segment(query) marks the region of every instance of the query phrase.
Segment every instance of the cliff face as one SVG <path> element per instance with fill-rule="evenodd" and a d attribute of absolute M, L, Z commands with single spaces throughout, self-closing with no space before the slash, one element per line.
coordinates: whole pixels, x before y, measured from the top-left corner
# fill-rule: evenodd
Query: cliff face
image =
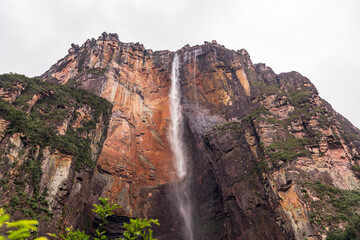
<path fill-rule="evenodd" d="M 8 74 L 0 76 L 0 120 L 1 124 L 0 135 L 0 153 L 1 161 L 0 170 L 1 198 L 0 202 L 15 218 L 28 217 L 39 219 L 42 232 L 50 232 L 59 228 L 64 230 L 64 224 L 76 224 L 87 202 L 87 189 L 93 174 L 93 170 L 105 139 L 111 111 L 111 104 L 101 98 L 82 90 L 71 89 L 67 87 L 50 84 L 37 79 L 30 79 L 22 75 Z M 53 224 L 49 224 L 50 219 L 53 219 Z"/>
<path fill-rule="evenodd" d="M 253 64 L 246 50 L 232 51 L 214 42 L 194 47 L 186 46 L 176 52 L 180 59 L 180 72 L 183 114 L 185 121 L 185 135 L 190 161 L 189 165 L 192 193 L 195 239 L 208 239 L 210 235 L 215 239 L 323 239 L 331 227 L 343 226 L 354 216 L 360 205 L 359 183 L 360 131 L 332 109 L 330 105 L 320 98 L 316 89 L 308 79 L 295 72 L 277 74 L 263 64 Z M 42 152 L 40 159 L 42 171 L 40 189 L 48 188 L 49 211 L 54 213 L 52 221 L 86 228 L 97 222 L 90 210 L 99 197 L 109 197 L 112 202 L 123 206 L 111 220 L 108 231 L 115 235 L 120 233 L 122 223 L 130 217 L 158 218 L 161 226 L 155 230 L 159 239 L 179 239 L 181 228 L 179 217 L 170 197 L 173 184 L 177 181 L 167 136 L 170 123 L 168 95 L 171 81 L 171 69 L 174 53 L 167 51 L 151 51 L 138 44 L 120 42 L 116 34 L 104 34 L 97 39 L 89 40 L 81 46 L 73 45 L 68 54 L 40 77 L 47 82 L 84 89 L 106 99 L 113 104 L 110 120 L 107 127 L 104 112 L 96 122 L 96 128 L 88 133 L 88 138 L 101 143 L 91 148 L 91 157 L 96 164 L 95 168 L 80 166 L 76 168 L 72 162 L 77 152 L 64 153 L 45 147 L 35 147 L 35 151 Z M 12 121 L 2 115 L 0 135 L 2 154 L 7 159 L 26 159 L 19 156 L 23 142 L 21 128 L 10 134 L 7 130 Z M 70 125 L 76 129 L 92 119 L 92 106 L 85 105 L 71 108 L 77 117 L 65 117 L 57 123 L 58 135 L 65 134 Z M 11 89 L 2 87 L 0 93 L 5 102 L 14 102 L 27 87 L 20 82 L 12 85 Z M 27 102 L 35 107 L 39 98 L 53 94 L 49 88 L 47 92 L 38 92 Z M 12 169 L 14 164 L 9 160 L 2 160 L 5 164 L 3 170 Z M 16 183 L 2 203 L 10 203 Z M 108 129 L 106 138 L 103 129 Z M 88 222 L 81 219 L 84 215 Z"/>
<path fill-rule="evenodd" d="M 90 193 L 89 202 L 94 204 L 100 196 L 109 198 L 123 207 L 118 211 L 114 221 L 120 223 L 110 230 L 115 234 L 119 234 L 123 221 L 128 219 L 121 216 L 134 217 L 146 216 L 150 217 L 155 215 L 161 221 L 168 224 L 163 224 L 165 236 L 175 224 L 175 219 L 169 216 L 169 203 L 166 185 L 176 178 L 175 170 L 171 159 L 172 155 L 167 138 L 167 132 L 170 122 L 168 98 L 170 78 L 169 71 L 171 67 L 172 55 L 170 51 L 154 52 L 145 49 L 142 45 L 121 43 L 115 34 L 105 34 L 97 40 L 89 40 L 80 48 L 74 45 L 69 51 L 69 55 L 62 59 L 41 77 L 46 81 L 74 86 L 87 90 L 105 98 L 113 104 L 112 113 L 107 136 L 92 179 L 93 183 L 89 188 Z M 91 204 L 87 210 L 90 219 L 92 219 Z"/>

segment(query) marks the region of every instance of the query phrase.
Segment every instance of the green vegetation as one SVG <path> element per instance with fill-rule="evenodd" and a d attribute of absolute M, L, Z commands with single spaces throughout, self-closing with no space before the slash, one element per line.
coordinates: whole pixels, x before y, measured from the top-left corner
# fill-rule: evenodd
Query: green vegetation
<path fill-rule="evenodd" d="M 40 189 L 40 182 L 42 173 L 41 169 L 40 162 L 35 160 L 29 157 L 22 167 L 21 172 L 24 177 L 25 175 L 24 181 L 14 181 L 17 186 L 16 192 L 19 199 L 20 205 L 22 206 L 21 209 L 25 215 L 25 216 L 30 217 L 34 219 L 42 218 L 47 220 L 52 217 L 53 214 L 48 209 L 49 205 L 46 199 L 47 195 L 47 189 L 45 188 L 41 194 Z M 32 186 L 33 193 L 31 197 L 27 196 L 24 192 L 22 192 L 25 188 L 25 182 L 28 186 Z M 10 207 L 11 211 L 17 210 Z"/>
<path fill-rule="evenodd" d="M 263 173 L 267 173 L 271 170 L 270 169 L 268 162 L 267 162 L 263 159 L 262 159 L 257 163 L 256 168 L 257 169 L 255 169 L 258 174 L 261 175 Z"/>
<path fill-rule="evenodd" d="M 265 116 L 269 114 L 268 108 L 267 110 L 264 106 L 260 106 L 251 113 L 243 118 L 241 119 L 244 121 L 248 121 L 254 118 L 258 118 L 262 116 L 260 115 L 265 115 Z"/>
<path fill-rule="evenodd" d="M 124 232 L 124 236 L 123 240 L 135 240 L 140 239 L 138 238 L 145 240 L 157 240 L 153 238 L 153 231 L 149 228 L 151 228 L 151 224 L 159 225 L 158 220 L 150 219 L 151 220 L 143 219 L 130 219 L 130 224 L 124 223 L 124 228 L 127 230 Z"/>
<path fill-rule="evenodd" d="M 217 134 L 231 133 L 233 138 L 236 139 L 238 139 L 240 136 L 242 128 L 241 123 L 242 122 L 235 121 L 231 121 L 233 122 L 229 122 L 222 125 L 216 125 L 213 129 L 216 133 Z"/>
<path fill-rule="evenodd" d="M 352 218 L 348 226 L 346 226 L 345 230 L 336 229 L 332 229 L 330 230 L 326 239 L 329 240 L 359 240 L 360 238 L 360 216 L 355 216 L 357 217 Z"/>
<path fill-rule="evenodd" d="M 106 232 L 103 227 L 108 223 L 107 217 L 113 215 L 113 209 L 121 208 L 119 205 L 115 204 L 110 205 L 107 198 L 100 198 L 100 204 L 98 205 L 94 204 L 93 212 L 97 214 L 101 220 L 99 226 L 95 231 L 95 235 L 93 238 L 83 231 L 75 230 L 71 227 L 67 227 L 65 234 L 60 233 L 59 235 L 53 234 L 48 234 L 50 236 L 64 240 L 87 240 L 91 239 L 98 240 L 107 240 Z M 7 236 L 0 235 L 0 240 L 13 239 L 20 239 L 22 240 L 31 238 L 32 233 L 36 232 L 37 230 L 38 221 L 34 220 L 21 220 L 13 222 L 9 221 L 10 217 L 1 207 L 0 210 L 0 232 L 5 232 L 1 229 L 4 224 L 8 228 L 16 229 L 7 231 Z M 130 219 L 130 223 L 124 223 L 124 228 L 127 230 L 123 233 L 124 237 L 118 240 L 136 240 L 140 239 L 145 240 L 157 240 L 153 238 L 153 231 L 151 230 L 152 224 L 159 225 L 158 220 L 152 219 Z M 34 239 L 37 240 L 48 240 L 44 237 Z"/>
<path fill-rule="evenodd" d="M 337 118 L 341 125 L 341 133 L 347 143 L 352 143 L 359 144 L 360 142 L 360 131 L 354 127 L 352 123 L 343 117 L 339 115 L 338 114 L 338 118 Z"/>
<path fill-rule="evenodd" d="M 237 121 L 233 121 L 222 125 L 217 125 L 216 128 L 218 130 L 223 130 L 236 131 L 240 131 L 241 129 L 241 123 Z"/>
<path fill-rule="evenodd" d="M 159 225 L 158 220 L 150 219 L 130 219 L 130 223 L 124 223 L 124 227 L 126 230 L 123 235 L 124 237 L 118 240 L 136 240 L 140 239 L 145 240 L 157 240 L 153 238 L 153 231 L 151 230 L 152 224 Z M 98 227 L 95 231 L 95 235 L 94 240 L 107 240 L 106 232 L 103 227 L 108 223 L 107 218 L 115 213 L 112 211 L 118 208 L 122 208 L 119 205 L 115 204 L 110 205 L 107 198 L 100 198 L 100 205 L 94 204 L 93 212 L 97 214 L 100 218 L 101 222 Z M 92 239 L 90 235 L 85 234 L 84 232 L 79 230 L 75 230 L 71 228 L 66 228 L 67 234 L 59 234 L 59 237 L 55 234 L 51 234 L 51 236 L 65 240 L 84 240 Z"/>
<path fill-rule="evenodd" d="M 14 159 L 12 166 L 12 175 L 7 176 L 8 169 L 4 163 L 0 165 L 0 170 L 4 175 L 0 182 L 0 186 L 3 191 L 9 191 L 13 194 L 10 199 L 9 204 L 4 206 L 11 214 L 20 209 L 28 217 L 35 219 L 51 219 L 52 213 L 48 210 L 47 193 L 47 189 L 40 191 L 40 182 L 42 174 L 41 167 L 42 153 L 45 147 L 50 147 L 64 153 L 73 155 L 74 167 L 78 170 L 92 168 L 96 165 L 91 157 L 90 140 L 90 135 L 100 120 L 108 123 L 111 111 L 111 103 L 84 90 L 75 89 L 67 86 L 56 85 L 30 78 L 17 74 L 2 74 L 0 78 L 0 87 L 11 96 L 17 96 L 13 102 L 5 101 L 5 96 L 0 98 L 0 117 L 10 122 L 5 134 L 22 133 L 22 141 L 25 145 L 19 155 L 18 159 Z M 79 128 L 72 127 L 79 122 L 79 113 L 81 109 L 90 114 L 89 118 L 82 119 Z M 57 134 L 57 127 L 62 125 L 64 121 L 70 121 L 64 135 Z M 28 102 L 36 95 L 40 98 L 32 107 Z M 2 158 L 5 152 L 1 151 L 0 158 Z"/>
<path fill-rule="evenodd" d="M 0 186 L 2 186 L 2 190 L 5 191 L 6 191 L 8 187 L 7 184 L 9 183 L 9 179 L 7 178 L 3 178 L 5 179 L 0 180 Z"/>
<path fill-rule="evenodd" d="M 48 234 L 51 236 L 55 238 L 58 238 L 64 240 L 89 240 L 90 238 L 91 237 L 84 232 L 85 231 L 80 231 L 79 229 L 75 230 L 74 231 L 73 227 L 66 227 L 66 233 L 64 234 L 60 233 L 58 237 L 56 234 Z"/>
<path fill-rule="evenodd" d="M 13 182 L 12 182 L 16 189 L 10 189 L 14 195 L 12 196 L 8 205 L 4 205 L 4 208 L 11 213 L 15 212 L 16 210 L 20 210 L 24 213 L 26 217 L 30 217 L 34 219 L 43 219 L 48 220 L 52 217 L 52 213 L 48 210 L 48 203 L 45 198 L 48 196 L 46 187 L 41 193 L 40 190 L 40 182 L 42 173 L 41 171 L 40 162 L 33 159 L 33 155 L 30 155 L 26 160 L 23 165 L 15 167 L 16 171 L 12 177 Z M 26 190 L 32 194 L 24 193 L 26 186 L 30 186 L 30 189 Z M 6 181 L 1 181 L 7 183 L 10 181 L 7 178 Z"/>
<path fill-rule="evenodd" d="M 300 89 L 293 90 L 289 92 L 289 97 L 292 103 L 295 107 L 295 110 L 287 121 L 287 124 L 297 119 L 301 119 L 306 122 L 310 120 L 312 116 L 317 116 L 317 122 L 318 120 L 320 126 L 325 126 L 328 122 L 326 115 L 328 112 L 326 109 L 315 106 L 311 104 L 310 99 L 312 98 L 313 92 L 306 88 L 302 88 Z"/>
<path fill-rule="evenodd" d="M 21 94 L 12 104 L 0 98 L 0 116 L 11 123 L 7 130 L 7 133 L 20 132 L 24 133 L 29 143 L 33 145 L 49 146 L 60 151 L 74 155 L 75 157 L 74 161 L 78 170 L 86 166 L 91 168 L 95 166 L 90 156 L 90 140 L 86 134 L 96 127 L 96 123 L 100 121 L 100 115 L 102 115 L 105 121 L 109 121 L 111 106 L 109 102 L 86 91 L 58 85 L 51 84 L 37 79 L 31 79 L 22 75 L 14 74 L 5 74 L 0 76 L 0 87 L 6 88 L 10 92 L 20 85 L 25 87 Z M 70 119 L 71 123 L 75 122 L 77 118 L 77 109 L 88 106 L 91 108 L 92 119 L 86 121 L 82 121 L 83 127 L 78 129 L 68 128 L 64 136 L 58 135 L 54 126 L 59 126 L 65 119 Z M 34 95 L 43 93 L 44 97 L 38 100 L 29 113 L 29 106 L 28 101 L 32 99 Z"/>
<path fill-rule="evenodd" d="M 290 161 L 295 159 L 300 156 L 307 156 L 311 153 L 304 147 L 307 145 L 316 145 L 322 134 L 317 130 L 307 129 L 308 133 L 308 138 L 294 138 L 288 127 L 293 121 L 301 121 L 306 124 L 311 120 L 313 116 L 317 116 L 316 118 L 321 126 L 325 125 L 328 121 L 324 115 L 327 113 L 326 109 L 314 106 L 311 102 L 311 100 L 313 93 L 309 88 L 304 87 L 300 89 L 290 89 L 288 94 L 287 94 L 275 85 L 271 85 L 263 90 L 265 95 L 268 94 L 274 94 L 287 95 L 291 103 L 295 108 L 294 110 L 288 118 L 283 120 L 279 120 L 274 116 L 263 106 L 261 106 L 249 115 L 243 118 L 244 120 L 253 119 L 264 120 L 268 123 L 276 126 L 283 126 L 283 134 L 287 134 L 287 139 L 273 143 L 265 149 L 265 153 L 269 156 L 274 165 L 280 161 Z M 261 166 L 266 166 L 266 164 L 261 164 Z"/>
<path fill-rule="evenodd" d="M 260 105 L 249 114 L 242 118 L 241 122 L 230 122 L 224 125 L 216 126 L 216 130 L 220 130 L 223 133 L 233 131 L 234 133 L 235 127 L 239 130 L 242 128 L 272 128 L 272 134 L 268 137 L 272 137 L 274 142 L 269 146 L 265 148 L 261 143 L 263 135 L 258 132 L 259 148 L 260 158 L 255 169 L 259 173 L 270 172 L 274 167 L 278 167 L 280 161 L 289 162 L 301 156 L 310 156 L 311 153 L 306 146 L 317 147 L 323 134 L 317 127 L 322 127 L 329 123 L 326 106 L 320 107 L 315 104 L 313 97 L 314 93 L 312 89 L 308 87 L 296 88 L 291 88 L 287 91 L 279 88 L 279 85 L 269 85 L 261 88 L 262 94 L 258 100 Z M 269 95 L 277 95 L 283 96 L 280 101 L 275 99 L 274 106 L 282 107 L 288 104 L 295 107 L 293 111 L 290 107 L 288 110 L 290 113 L 289 117 L 284 119 L 284 115 L 278 116 L 261 104 L 263 98 Z M 307 137 L 303 138 L 295 138 L 294 136 L 296 131 L 301 131 Z M 313 119 L 319 122 L 314 129 L 311 121 Z M 280 107 L 279 112 L 283 111 Z M 296 125 L 294 122 L 298 122 Z"/>
<path fill-rule="evenodd" d="M 0 231 L 4 233 L 4 226 L 13 230 L 7 230 L 7 234 L 6 236 L 0 235 L 0 240 L 13 239 L 20 239 L 22 240 L 27 238 L 31 236 L 32 232 L 38 231 L 37 230 L 38 221 L 34 220 L 26 220 L 12 221 L 8 221 L 10 217 L 9 215 L 5 213 L 4 209 L 0 208 Z M 46 238 L 42 237 L 38 238 L 35 238 L 35 240 L 46 240 Z"/>
<path fill-rule="evenodd" d="M 266 150 L 266 153 L 271 157 L 271 161 L 275 164 L 280 161 L 290 161 L 298 157 L 299 156 L 304 156 L 309 155 L 309 151 L 304 148 L 306 145 L 310 144 L 311 140 L 312 139 L 304 138 L 290 138 L 284 141 L 272 143 Z"/>
<path fill-rule="evenodd" d="M 322 183 L 318 181 L 310 185 L 315 191 L 319 197 L 321 199 L 325 201 L 334 208 L 334 213 L 338 214 L 340 219 L 344 217 L 346 221 L 350 217 L 355 216 L 356 211 L 352 211 L 360 205 L 360 192 L 355 190 L 344 190 L 331 186 Z"/>
<path fill-rule="evenodd" d="M 122 208 L 120 206 L 116 204 L 110 205 L 107 198 L 100 198 L 100 205 L 94 204 L 94 207 L 93 212 L 97 214 L 101 218 L 101 222 L 98 227 L 95 231 L 95 235 L 94 240 L 105 240 L 107 239 L 106 234 L 106 230 L 105 232 L 104 227 L 108 222 L 107 217 L 108 217 L 114 214 L 113 211 L 114 210 L 118 208 Z M 75 230 L 71 227 L 67 227 L 66 229 L 66 233 L 64 234 L 60 233 L 58 237 L 56 234 L 50 234 L 50 236 L 64 240 L 87 240 L 91 238 L 91 236 L 86 234 L 84 231 L 76 230 Z"/>
<path fill-rule="evenodd" d="M 94 207 L 93 212 L 99 215 L 99 216 L 102 221 L 99 225 L 95 232 L 95 240 L 101 240 L 106 239 L 106 233 L 104 229 L 104 226 L 108 223 L 107 218 L 108 217 L 114 214 L 113 213 L 112 211 L 118 208 L 122 208 L 116 204 L 110 205 L 107 198 L 100 198 L 100 200 L 101 204 L 98 205 L 94 204 Z"/>
<path fill-rule="evenodd" d="M 312 211 L 310 215 L 310 222 L 317 225 L 321 229 L 325 230 L 325 226 L 329 226 L 331 229 L 329 233 L 329 239 L 352 239 L 350 238 L 335 238 L 335 236 L 339 236 L 342 234 L 348 234 L 337 229 L 337 225 L 340 223 L 349 223 L 349 228 L 351 228 L 353 223 L 359 221 L 359 217 L 358 212 L 360 205 L 360 192 L 355 190 L 345 190 L 341 189 L 331 186 L 325 184 L 319 181 L 318 181 L 314 183 L 306 183 L 305 185 L 311 188 L 319 199 L 320 200 L 315 201 L 311 201 L 311 205 Z"/>
<path fill-rule="evenodd" d="M 273 117 L 269 117 L 265 120 L 267 120 L 267 122 L 276 125 L 274 124 L 284 125 L 282 126 L 286 127 L 285 125 L 286 121 L 279 120 Z"/>
<path fill-rule="evenodd" d="M 89 73 L 99 75 L 104 75 L 105 73 L 108 69 L 106 68 L 86 68 L 86 71 Z"/>
<path fill-rule="evenodd" d="M 359 179 L 360 179 L 360 166 L 358 165 L 353 165 L 352 168 L 353 172 L 354 172 L 356 177 Z"/>
<path fill-rule="evenodd" d="M 272 94 L 281 95 L 285 95 L 284 91 L 281 90 L 278 85 L 272 84 L 271 85 L 267 85 L 261 89 L 263 94 L 268 95 L 274 95 Z"/>
<path fill-rule="evenodd" d="M 312 93 L 309 89 L 303 88 L 300 89 L 292 90 L 289 92 L 289 97 L 293 105 L 297 108 L 302 108 L 309 103 L 309 99 L 311 98 L 312 94 Z"/>

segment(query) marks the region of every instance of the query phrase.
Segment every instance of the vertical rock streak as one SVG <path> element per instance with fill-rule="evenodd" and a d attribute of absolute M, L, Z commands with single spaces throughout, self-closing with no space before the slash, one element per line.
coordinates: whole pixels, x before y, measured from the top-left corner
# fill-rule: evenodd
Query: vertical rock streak
<path fill-rule="evenodd" d="M 183 139 L 183 133 L 184 129 L 182 111 L 180 100 L 181 100 L 180 86 L 179 71 L 179 58 L 177 54 L 175 54 L 172 66 L 172 70 L 170 96 L 170 103 L 171 125 L 169 138 L 170 144 L 173 154 L 174 162 L 179 182 L 175 184 L 174 194 L 176 199 L 176 204 L 179 211 L 181 215 L 183 221 L 184 235 L 184 239 L 191 240 L 193 239 L 191 204 L 189 190 L 189 179 L 186 179 L 187 175 L 187 161 L 186 150 L 185 145 Z"/>
<path fill-rule="evenodd" d="M 199 54 L 201 51 L 201 49 L 196 49 L 194 52 L 194 58 L 193 75 L 194 92 L 194 95 L 196 107 L 197 111 L 199 109 L 198 100 L 197 88 L 196 77 L 196 64 L 198 52 Z"/>

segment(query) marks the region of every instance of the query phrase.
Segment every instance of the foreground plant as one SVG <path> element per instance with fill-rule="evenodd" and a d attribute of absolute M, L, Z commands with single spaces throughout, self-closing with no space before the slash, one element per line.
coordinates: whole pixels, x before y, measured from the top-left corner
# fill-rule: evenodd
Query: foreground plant
<path fill-rule="evenodd" d="M 123 227 L 127 230 L 124 233 L 124 237 L 118 240 L 136 240 L 140 239 L 145 240 L 157 240 L 153 236 L 153 231 L 151 230 L 152 224 L 159 225 L 158 220 L 154 219 L 130 219 L 130 223 L 124 223 Z M 116 209 L 121 208 L 118 204 L 114 204 L 110 205 L 107 198 L 99 198 L 100 204 L 94 204 L 93 212 L 97 214 L 100 218 L 101 222 L 98 227 L 95 231 L 95 235 L 94 240 L 107 240 L 106 233 L 104 227 L 108 222 L 107 218 L 115 213 L 112 212 Z M 71 227 L 66 229 L 66 233 L 57 235 L 55 234 L 50 234 L 50 236 L 58 238 L 64 240 L 87 240 L 91 239 L 90 235 L 85 234 L 85 231 L 75 230 Z"/>
<path fill-rule="evenodd" d="M 124 228 L 127 230 L 124 232 L 124 236 L 123 240 L 135 240 L 139 239 L 139 237 L 144 240 L 157 240 L 155 239 L 154 239 L 152 234 L 153 232 L 151 229 L 151 224 L 153 224 L 160 225 L 157 219 L 149 219 L 151 220 L 143 219 L 130 219 L 130 224 L 124 223 Z"/>
<path fill-rule="evenodd" d="M 72 227 L 68 228 L 67 226 L 66 231 L 66 233 L 64 234 L 59 234 L 59 236 L 58 236 L 55 234 L 49 234 L 49 236 L 50 236 L 64 240 L 86 240 L 90 239 L 90 236 L 88 235 L 83 231 L 77 230 L 79 229 L 75 230 Z"/>
<path fill-rule="evenodd" d="M 4 209 L 0 208 L 0 230 L 5 224 L 5 226 L 14 230 L 8 230 L 6 236 L 0 235 L 0 240 L 5 240 L 9 239 L 13 240 L 20 239 L 22 240 L 30 237 L 32 233 L 37 231 L 38 221 L 36 220 L 22 220 L 9 222 L 10 216 L 6 214 Z M 124 223 L 123 227 L 127 230 L 124 233 L 124 237 L 118 240 L 136 240 L 140 239 L 145 240 L 156 240 L 153 236 L 153 231 L 151 230 L 152 224 L 159 225 L 158 219 L 130 219 L 130 223 Z M 94 204 L 93 212 L 97 214 L 100 218 L 101 222 L 95 232 L 94 240 L 107 240 L 106 233 L 104 227 L 108 222 L 107 218 L 112 215 L 115 209 L 122 208 L 117 204 L 110 205 L 107 198 L 99 198 L 100 204 Z M 87 240 L 92 239 L 90 235 L 88 235 L 83 231 L 71 228 L 66 228 L 66 233 L 57 235 L 55 234 L 49 234 L 49 236 L 64 240 Z M 40 237 L 33 240 L 47 240 L 47 237 Z"/>
<path fill-rule="evenodd" d="M 12 230 L 7 231 L 7 236 L 0 235 L 0 240 L 13 239 L 24 239 L 30 237 L 32 233 L 37 231 L 38 220 L 21 220 L 17 221 L 9 222 L 10 216 L 6 214 L 4 209 L 0 208 L 0 228 L 3 228 L 3 225 L 14 230 Z M 34 240 L 47 240 L 47 238 L 43 237 L 39 237 L 41 238 L 37 238 Z"/>
<path fill-rule="evenodd" d="M 105 235 L 106 233 L 105 229 L 104 231 L 104 227 L 108 222 L 107 217 L 108 217 L 114 214 L 113 211 L 114 210 L 122 207 L 116 204 L 110 205 L 107 198 L 99 198 L 101 204 L 97 205 L 97 204 L 92 205 L 96 208 L 92 209 L 92 211 L 97 214 L 98 214 L 101 220 L 101 222 L 99 225 L 98 229 L 95 230 L 95 240 L 103 240 L 107 239 Z"/>

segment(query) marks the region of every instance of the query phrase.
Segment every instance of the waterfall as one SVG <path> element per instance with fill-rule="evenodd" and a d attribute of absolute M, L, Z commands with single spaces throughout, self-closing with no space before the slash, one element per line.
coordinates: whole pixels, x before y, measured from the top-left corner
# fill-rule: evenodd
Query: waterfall
<path fill-rule="evenodd" d="M 170 108 L 171 124 L 169 138 L 171 149 L 173 153 L 175 167 L 177 176 L 179 181 L 175 184 L 174 193 L 176 204 L 182 218 L 183 228 L 183 240 L 193 240 L 192 217 L 192 211 L 189 186 L 190 186 L 188 170 L 187 169 L 187 160 L 188 160 L 186 148 L 183 138 L 184 128 L 181 104 L 180 80 L 179 75 L 179 58 L 177 54 L 175 54 L 172 66 L 171 87 L 169 96 L 170 100 Z"/>
<path fill-rule="evenodd" d="M 171 148 L 173 152 L 174 156 L 176 172 L 180 180 L 181 180 L 186 176 L 187 172 L 186 165 L 186 161 L 185 157 L 186 153 L 185 147 L 182 138 L 184 126 L 183 125 L 183 119 L 181 106 L 180 102 L 181 98 L 179 76 L 179 58 L 177 54 L 175 54 L 172 67 L 171 85 L 170 94 L 170 111 L 171 119 L 170 140 Z"/>

